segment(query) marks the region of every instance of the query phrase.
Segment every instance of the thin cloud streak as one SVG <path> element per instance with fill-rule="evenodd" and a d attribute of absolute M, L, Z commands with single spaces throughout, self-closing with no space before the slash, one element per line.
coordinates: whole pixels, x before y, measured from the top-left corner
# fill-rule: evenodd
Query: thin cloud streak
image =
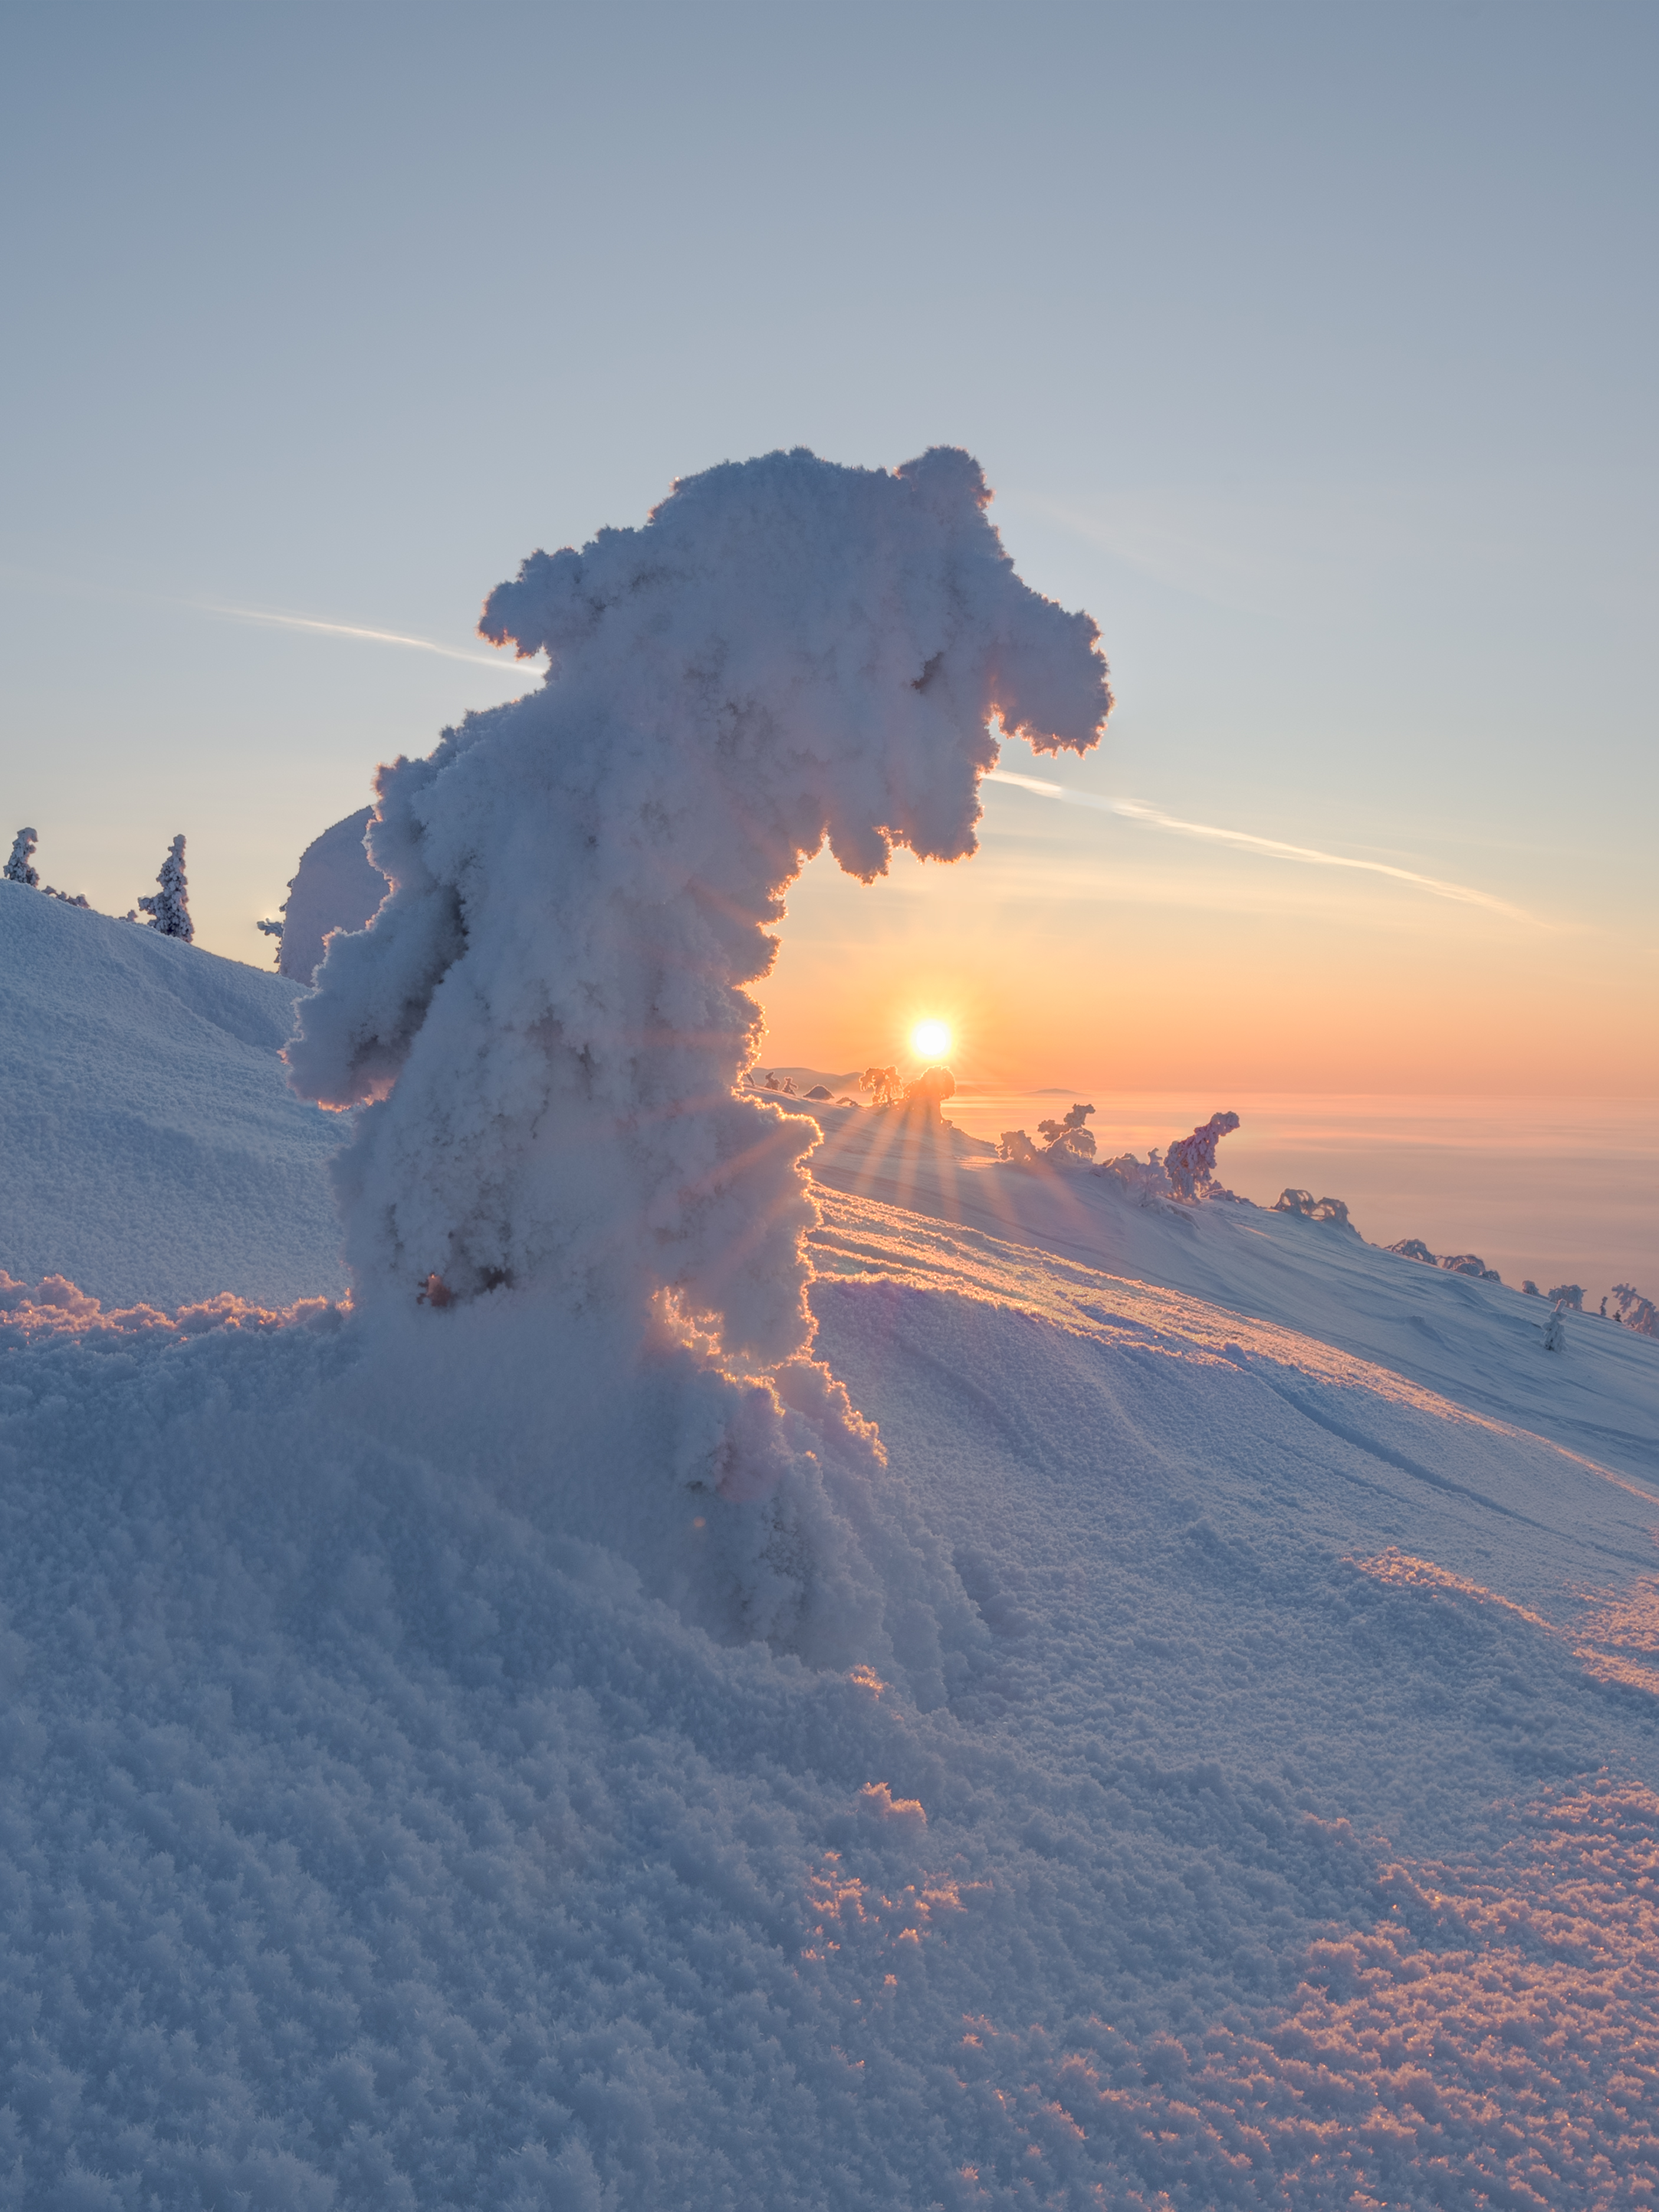
<path fill-rule="evenodd" d="M 1381 875 L 1457 902 L 1480 907 L 1510 919 L 1540 926 L 1534 916 L 1482 890 L 1381 862 L 1340 855 L 1226 828 L 1184 821 L 1139 801 L 1100 796 L 1000 769 L 989 772 L 984 781 L 1007 784 L 1070 804 L 1086 806 L 1169 831 L 1270 858 Z"/>
<path fill-rule="evenodd" d="M 418 650 L 504 673 L 525 672 L 526 664 L 504 654 L 489 656 L 415 637 L 364 627 L 246 608 L 198 602 L 199 611 L 222 617 L 272 626 L 379 642 Z"/>

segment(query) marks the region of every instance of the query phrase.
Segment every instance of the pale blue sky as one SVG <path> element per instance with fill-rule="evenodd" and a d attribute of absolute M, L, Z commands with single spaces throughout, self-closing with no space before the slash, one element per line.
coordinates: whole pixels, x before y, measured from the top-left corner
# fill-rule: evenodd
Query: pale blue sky
<path fill-rule="evenodd" d="M 969 447 L 999 490 L 995 514 L 1027 580 L 1101 621 L 1121 702 L 1108 746 L 1069 780 L 1172 813 L 1458 879 L 1541 916 L 1559 977 L 1589 969 L 1650 1032 L 1654 966 L 1651 701 L 1656 13 L 1650 5 L 638 7 L 349 5 L 57 7 L 9 10 L 0 38 L 5 455 L 0 484 L 0 816 L 39 827 L 49 878 L 125 908 L 183 828 L 203 941 L 250 960 L 302 842 L 365 796 L 374 763 L 517 687 L 468 662 L 204 612 L 233 605 L 401 632 L 466 651 L 481 597 L 529 550 L 638 520 L 676 475 L 786 443 L 882 465 L 942 441 Z M 988 805 L 987 894 L 1060 860 L 1114 886 L 1160 872 L 1163 907 L 1278 898 L 1281 863 L 1229 859 L 1145 825 L 1005 788 Z M 1325 871 L 1320 928 L 1432 933 L 1454 915 L 1384 905 Z"/>

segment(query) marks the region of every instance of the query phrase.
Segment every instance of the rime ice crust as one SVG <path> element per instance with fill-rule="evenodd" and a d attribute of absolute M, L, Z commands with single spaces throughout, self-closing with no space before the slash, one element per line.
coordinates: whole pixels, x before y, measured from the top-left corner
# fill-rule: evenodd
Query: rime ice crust
<path fill-rule="evenodd" d="M 944 860 L 975 851 L 980 779 L 997 757 L 990 717 L 1045 750 L 1091 747 L 1111 704 L 1095 623 L 1036 595 L 1019 580 L 988 518 L 983 475 L 965 453 L 937 448 L 893 472 L 836 467 L 799 448 L 684 480 L 639 530 L 607 530 L 580 552 L 537 553 L 488 600 L 480 629 L 553 663 L 539 690 L 446 732 L 431 757 L 382 769 L 369 854 L 395 887 L 370 932 L 334 939 L 289 1057 L 295 1089 L 327 1106 L 368 1103 L 337 1175 L 359 1305 L 412 1314 L 417 1285 L 436 1276 L 453 1302 L 508 1285 L 597 1325 L 629 1364 L 665 1341 L 731 1398 L 708 1465 L 726 1495 L 754 1497 L 775 1486 L 785 1410 L 776 1385 L 811 1343 L 803 1237 L 815 1216 L 799 1163 L 817 1133 L 732 1088 L 755 1055 L 761 1018 L 745 988 L 770 969 L 786 889 L 826 837 L 842 867 L 866 880 L 884 872 L 894 845 Z"/>

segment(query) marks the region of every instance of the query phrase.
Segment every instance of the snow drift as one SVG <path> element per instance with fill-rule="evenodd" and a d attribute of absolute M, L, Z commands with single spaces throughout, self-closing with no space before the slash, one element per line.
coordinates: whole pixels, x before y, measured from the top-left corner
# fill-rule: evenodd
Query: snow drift
<path fill-rule="evenodd" d="M 447 732 L 431 757 L 382 770 L 368 852 L 394 888 L 368 932 L 332 939 L 289 1060 L 304 1097 L 362 1111 L 337 1174 L 356 1304 L 409 1363 L 400 1402 L 465 1443 L 590 1468 L 617 1457 L 619 1405 L 646 1423 L 635 1462 L 736 1504 L 772 1501 L 769 1600 L 744 1566 L 744 1626 L 773 1633 L 799 1604 L 799 1559 L 828 1556 L 801 1534 L 832 1463 L 852 1482 L 877 1463 L 875 1440 L 811 1352 L 804 1235 L 814 1216 L 800 1161 L 813 1131 L 735 1086 L 757 1053 L 762 1018 L 745 988 L 770 969 L 784 891 L 826 838 L 842 866 L 866 881 L 884 872 L 895 845 L 945 861 L 974 852 L 980 780 L 997 757 L 989 718 L 1044 750 L 1092 746 L 1111 702 L 1095 625 L 1024 586 L 986 516 L 987 485 L 966 453 L 936 448 L 892 472 L 836 467 L 798 449 L 682 481 L 641 529 L 606 531 L 580 552 L 537 553 L 485 605 L 483 634 L 552 662 L 537 692 Z M 842 1585 L 817 1621 L 845 1628 L 852 1593 Z M 540 1410 L 528 1374 L 558 1377 Z"/>

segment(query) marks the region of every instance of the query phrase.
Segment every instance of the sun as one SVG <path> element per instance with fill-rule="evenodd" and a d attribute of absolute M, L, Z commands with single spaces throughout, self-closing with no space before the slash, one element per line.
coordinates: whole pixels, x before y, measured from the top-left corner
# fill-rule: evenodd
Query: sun
<path fill-rule="evenodd" d="M 917 1024 L 912 1030 L 910 1041 L 915 1052 L 920 1056 L 931 1061 L 941 1060 L 950 1051 L 952 1040 L 949 1024 L 936 1019 L 927 1019 Z"/>

